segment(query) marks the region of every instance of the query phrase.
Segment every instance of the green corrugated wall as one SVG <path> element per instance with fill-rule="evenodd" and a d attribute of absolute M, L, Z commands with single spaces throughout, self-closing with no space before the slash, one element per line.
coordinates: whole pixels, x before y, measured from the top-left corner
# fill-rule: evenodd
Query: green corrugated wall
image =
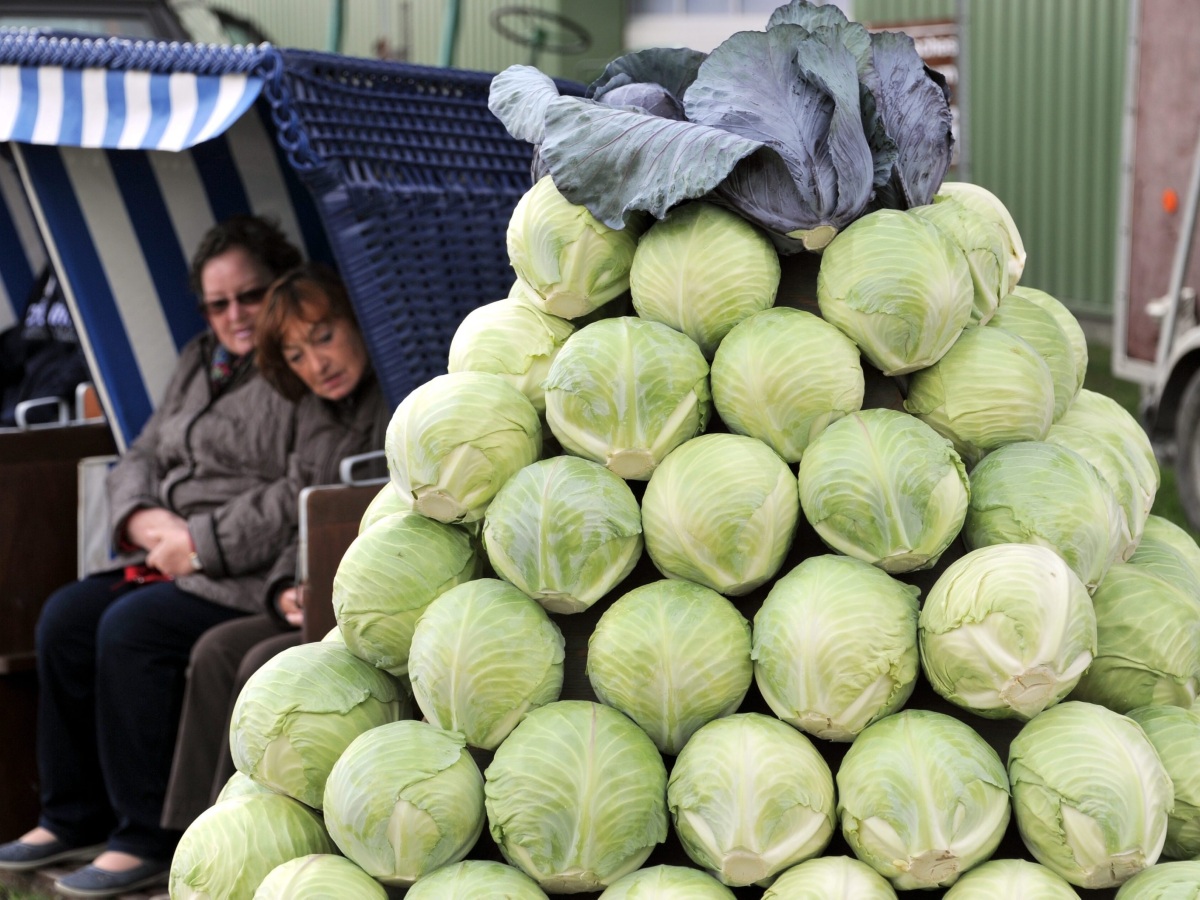
<path fill-rule="evenodd" d="M 1121 131 L 1129 0 L 966 0 L 967 30 L 970 178 L 994 191 L 1007 204 L 1021 232 L 1029 256 L 1023 283 L 1049 291 L 1078 312 L 1106 315 L 1111 312 L 1117 220 Z M 954 17 L 960 4 L 954 0 L 854 0 L 853 17 L 868 24 Z"/>

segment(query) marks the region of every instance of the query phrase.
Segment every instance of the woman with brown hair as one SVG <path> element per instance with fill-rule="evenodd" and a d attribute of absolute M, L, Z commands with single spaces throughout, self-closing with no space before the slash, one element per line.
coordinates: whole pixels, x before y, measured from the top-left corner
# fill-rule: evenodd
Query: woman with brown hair
<path fill-rule="evenodd" d="M 382 448 L 389 411 L 370 365 L 364 343 L 342 283 L 329 268 L 310 264 L 290 271 L 272 285 L 258 325 L 256 340 L 258 366 L 263 375 L 280 394 L 297 402 L 300 430 L 295 463 L 307 485 L 336 482 L 339 463 L 345 457 Z M 163 826 L 177 831 L 185 828 L 212 803 L 234 770 L 229 751 L 228 733 L 231 710 L 241 687 L 253 672 L 280 651 L 300 643 L 301 612 L 295 583 L 296 545 L 293 541 L 274 567 L 264 595 L 266 612 L 220 625 L 205 633 L 193 650 L 170 783 L 163 813 Z"/>

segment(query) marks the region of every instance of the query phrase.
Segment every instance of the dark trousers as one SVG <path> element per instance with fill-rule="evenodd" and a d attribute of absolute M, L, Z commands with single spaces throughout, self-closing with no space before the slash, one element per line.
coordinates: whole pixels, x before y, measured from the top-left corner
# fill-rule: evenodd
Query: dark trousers
<path fill-rule="evenodd" d="M 38 623 L 36 640 L 39 681 L 38 752 L 42 808 L 40 824 L 69 844 L 85 845 L 107 840 L 108 848 L 152 859 L 169 859 L 180 834 L 160 828 L 162 805 L 172 757 L 185 672 L 191 648 L 205 630 L 242 614 L 179 589 L 172 581 L 126 586 L 118 573 L 108 573 L 76 582 L 56 591 L 46 603 Z"/>
<path fill-rule="evenodd" d="M 229 729 L 233 706 L 242 687 L 254 672 L 283 649 L 300 644 L 301 632 L 264 613 L 229 621 L 207 631 L 196 643 L 192 652 L 174 756 L 161 824 L 164 828 L 181 831 L 214 802 L 218 793 L 235 771 L 229 748 Z"/>

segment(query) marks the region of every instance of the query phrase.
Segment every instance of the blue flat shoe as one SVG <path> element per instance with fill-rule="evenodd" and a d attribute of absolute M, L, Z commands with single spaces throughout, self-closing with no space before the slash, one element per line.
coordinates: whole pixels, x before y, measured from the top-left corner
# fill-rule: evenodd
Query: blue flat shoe
<path fill-rule="evenodd" d="M 29 843 L 18 840 L 0 845 L 0 869 L 11 871 L 28 871 L 64 861 L 91 860 L 105 850 L 105 844 L 78 846 L 68 844 L 58 839 L 49 842 L 37 843 Z"/>
<path fill-rule="evenodd" d="M 57 891 L 65 896 L 94 898 L 109 897 L 166 882 L 170 866 L 169 861 L 148 860 L 128 870 L 117 872 L 101 869 L 93 865 L 88 865 L 71 874 L 55 880 L 54 886 Z"/>

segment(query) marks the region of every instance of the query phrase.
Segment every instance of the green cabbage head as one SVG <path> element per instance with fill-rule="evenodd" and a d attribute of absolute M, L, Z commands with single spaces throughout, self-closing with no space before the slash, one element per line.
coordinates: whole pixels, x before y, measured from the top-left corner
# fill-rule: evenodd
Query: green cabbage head
<path fill-rule="evenodd" d="M 775 582 L 754 618 L 753 645 L 754 674 L 759 690 L 775 715 L 792 725 L 825 740 L 850 741 L 871 722 L 897 711 L 911 695 L 918 673 L 917 624 L 919 591 L 865 562 L 847 556 L 823 555 L 806 559 Z"/>
<path fill-rule="evenodd" d="M 1065 697 L 1075 686 L 1097 652 L 1096 617 L 1087 589 L 1061 558 L 1049 548 L 1030 544 L 996 544 L 972 551 L 952 563 L 938 579 L 922 604 L 919 626 L 922 667 L 933 689 L 954 704 L 988 718 L 1018 718 L 1026 721 Z"/>
<path fill-rule="evenodd" d="M 499 862 L 487 860 L 464 860 L 440 868 L 420 878 L 405 894 L 405 900 L 495 900 L 499 897 L 509 900 L 547 900 L 546 895 L 536 883 L 518 869 Z"/>
<path fill-rule="evenodd" d="M 1114 492 L 1120 511 L 1119 545 L 1115 560 L 1123 562 L 1130 558 L 1138 546 L 1160 482 L 1160 470 L 1148 436 L 1134 417 L 1110 397 L 1083 388 L 1066 412 L 1050 429 L 1044 440 L 1071 449 L 1088 460 Z"/>
<path fill-rule="evenodd" d="M 394 485 L 390 480 L 383 485 L 375 496 L 368 504 L 360 520 L 358 534 L 360 534 L 377 521 L 385 516 L 395 513 L 406 512 L 412 509 L 411 498 L 405 498 L 396 490 Z"/>
<path fill-rule="evenodd" d="M 709 365 L 693 340 L 663 324 L 628 316 L 599 320 L 579 330 L 568 340 L 556 358 L 545 381 L 547 424 L 567 452 L 602 463 L 622 478 L 645 481 L 671 450 L 703 431 L 710 414 Z"/>
<path fill-rule="evenodd" d="M 1163 705 L 1190 707 L 1200 695 L 1200 597 L 1181 591 L 1147 569 L 1127 563 L 1111 567 L 1093 596 L 1097 624 L 1098 646 L 1095 659 L 1074 692 L 1073 698 L 1099 704 L 1123 713 L 1140 706 Z"/>
<path fill-rule="evenodd" d="M 1076 390 L 1082 387 L 1086 374 L 1088 360 L 1087 339 L 1079 322 L 1063 303 L 1044 291 L 1025 286 L 1011 288 L 1011 294 L 1034 303 L 1053 315 L 1066 336 L 1070 345 L 1075 366 Z"/>
<path fill-rule="evenodd" d="M 762 900 L 856 900 L 896 900 L 897 896 L 890 883 L 869 866 L 855 858 L 844 856 L 826 856 L 803 862 L 784 871 L 763 895 Z"/>
<path fill-rule="evenodd" d="M 473 540 L 464 528 L 446 525 L 415 512 L 387 515 L 358 536 L 348 547 L 334 575 L 332 598 L 335 617 L 345 645 L 357 656 L 399 677 L 406 678 L 409 650 L 415 623 L 429 603 L 449 588 L 475 578 L 481 565 Z"/>
<path fill-rule="evenodd" d="M 463 371 L 489 372 L 503 377 L 520 390 L 540 413 L 545 414 L 545 399 L 542 384 L 556 355 L 575 328 L 571 322 L 543 312 L 530 302 L 510 297 L 478 307 L 467 314 L 457 327 L 449 348 L 447 370 L 451 373 Z"/>
<path fill-rule="evenodd" d="M 254 780 L 251 776 L 236 770 L 228 779 L 216 798 L 215 803 L 219 803 L 232 798 L 249 794 L 268 793 L 277 793 L 273 789 Z"/>
<path fill-rule="evenodd" d="M 765 234 L 736 213 L 710 203 L 695 201 L 677 206 L 643 235 L 635 251 L 630 276 L 630 287 L 634 308 L 640 317 L 661 322 L 691 337 L 709 360 L 730 329 L 750 315 L 773 306 L 780 281 L 781 266 L 775 248 Z"/>
<path fill-rule="evenodd" d="M 549 893 L 573 893 L 599 890 L 638 868 L 667 834 L 666 768 L 653 742 L 632 721 L 611 707 L 584 701 L 560 701 L 532 710 L 499 747 L 485 773 L 486 810 L 491 834 L 505 858 L 539 883 Z"/>
<path fill-rule="evenodd" d="M 1013 900 L 1078 900 L 1078 895 L 1066 881 L 1044 866 L 1030 861 L 1018 859 L 993 859 L 973 869 L 958 880 L 945 894 L 946 900 L 1002 900 L 1007 897 Z"/>
<path fill-rule="evenodd" d="M 270 872 L 254 894 L 254 900 L 304 900 L 310 898 L 354 897 L 358 900 L 387 900 L 387 892 L 381 884 L 344 856 L 332 854 L 310 854 L 281 864 Z"/>
<path fill-rule="evenodd" d="M 1010 817 L 1009 786 L 1004 767 L 995 751 L 969 725 L 942 713 L 909 708 L 868 726 L 852 744 L 837 773 L 838 807 L 843 835 L 856 856 L 889 880 L 899 890 L 927 889 L 952 884 L 960 875 L 991 856 L 1001 840 Z"/>
<path fill-rule="evenodd" d="M 974 208 L 948 195 L 934 196 L 934 203 L 913 208 L 910 212 L 931 222 L 943 231 L 963 251 L 969 267 L 974 288 L 974 303 L 970 323 L 980 325 L 988 322 L 1008 288 L 1008 236 L 995 221 L 983 215 Z"/>
<path fill-rule="evenodd" d="M 870 409 L 851 414 L 829 426 L 809 447 L 799 465 L 799 497 L 805 516 L 828 547 L 880 567 L 891 574 L 932 567 L 957 535 L 966 515 L 969 493 L 967 476 L 962 461 L 949 442 L 916 418 L 896 410 Z"/>
<path fill-rule="evenodd" d="M 1171 862 L 1156 865 L 1139 873 L 1123 884 L 1116 894 L 1117 900 L 1194 900 L 1200 896 L 1200 860 Z"/>
<path fill-rule="evenodd" d="M 751 684 L 750 625 L 730 601 L 710 589 L 690 582 L 667 579 L 640 586 L 622 596 L 604 611 L 589 638 L 586 674 L 598 699 L 628 715 L 648 734 L 662 753 L 677 755 L 695 731 L 710 720 L 735 712 Z"/>
<path fill-rule="evenodd" d="M 589 313 L 627 290 L 638 234 L 634 228 L 615 230 L 601 223 L 585 207 L 572 204 L 556 188 L 549 175 L 539 180 L 518 202 L 511 216 L 507 232 L 507 247 L 510 261 L 518 277 L 535 291 L 534 301 L 544 312 L 566 319 L 572 319 Z"/>
<path fill-rule="evenodd" d="M 505 738 L 529 709 L 558 700 L 563 681 L 564 639 L 558 627 L 535 602 L 508 583 L 495 579 L 477 579 L 451 588 L 431 603 L 419 619 L 412 640 L 408 664 L 414 699 L 427 720 L 447 730 L 461 732 L 471 746 L 492 750 Z"/>
<path fill-rule="evenodd" d="M 857 344 L 864 356 L 886 375 L 902 374 L 932 365 L 951 347 L 970 319 L 973 309 L 974 289 L 969 266 L 961 249 L 937 226 L 918 216 L 896 210 L 882 210 L 863 216 L 837 235 L 824 251 L 817 279 L 817 299 L 823 318 L 840 329 Z"/>
<path fill-rule="evenodd" d="M 1016 288 L 1024 269 L 1026 258 L 1026 252 L 1021 237 L 1014 220 L 1001 200 L 992 192 L 978 185 L 965 182 L 943 182 L 934 198 L 935 204 L 947 198 L 953 199 L 976 212 L 996 226 L 1004 236 L 1004 243 L 1006 254 L 1006 286 L 1001 296 L 1011 292 Z"/>
<path fill-rule="evenodd" d="M 678 755 L 667 786 L 667 798 L 676 831 L 689 857 L 726 885 L 768 884 L 776 874 L 795 864 L 820 854 L 834 833 L 834 782 L 827 763 L 808 738 L 776 718 L 755 713 L 740 713 L 711 722 L 699 729 Z"/>
<path fill-rule="evenodd" d="M 534 463 L 518 472 L 498 493 L 484 520 L 483 540 L 490 562 L 497 573 L 552 612 L 569 613 L 584 611 L 621 582 L 633 570 L 643 550 L 641 511 L 629 484 L 604 466 L 590 460 L 564 455 Z"/>
<path fill-rule="evenodd" d="M 762 440 L 789 463 L 799 462 L 807 446 L 832 422 L 863 407 L 865 381 L 857 347 L 838 330 L 812 313 L 780 306 L 754 314 L 732 328 L 714 357 L 710 375 L 714 403 L 723 423 L 732 431 Z"/>
<path fill-rule="evenodd" d="M 1168 816 L 1173 804 L 1172 782 L 1144 731 L 1132 719 L 1097 705 L 1069 700 L 1041 713 L 1023 727 L 1009 747 L 1008 770 L 1013 790 L 1013 808 L 1022 840 L 1036 859 L 1072 884 L 1084 888 L 1114 887 L 1157 861 L 1166 839 Z"/>
<path fill-rule="evenodd" d="M 1194 595 L 1200 595 L 1200 549 L 1194 540 L 1184 529 L 1165 518 L 1153 514 L 1147 517 L 1142 536 L 1134 553 L 1127 562 L 1146 569 L 1175 586 Z"/>
<path fill-rule="evenodd" d="M 971 497 L 962 536 L 969 549 L 1001 543 L 1030 543 L 1049 547 L 1061 556 L 1090 591 L 1094 591 L 1112 561 L 1119 539 L 1120 512 L 1114 493 L 1087 460 L 1073 451 L 1053 443 L 1031 441 L 1007 445 L 989 454 L 971 471 Z"/>
<path fill-rule="evenodd" d="M 706 873 L 690 867 L 671 865 L 660 865 L 638 870 L 625 876 L 612 884 L 600 894 L 600 900 L 645 900 L 652 898 L 656 900 L 734 900 L 734 894 L 726 887 Z"/>
<path fill-rule="evenodd" d="M 371 876 L 388 885 L 409 885 L 432 870 L 463 859 L 475 844 L 484 825 L 483 779 L 460 734 L 418 721 L 401 721 L 382 726 L 360 736 L 347 748 L 329 776 L 324 797 L 325 823 L 339 849 Z"/>
<path fill-rule="evenodd" d="M 272 792 L 230 798 L 207 809 L 185 831 L 172 856 L 169 879 L 169 896 L 183 900 L 252 900 L 261 883 L 276 866 L 293 859 L 312 854 L 331 854 L 337 851 L 319 815 L 301 803 L 289 797 Z"/>
<path fill-rule="evenodd" d="M 951 441 L 969 468 L 990 451 L 1013 442 L 1042 440 L 1051 425 L 1054 411 L 1054 387 L 1051 374 L 1043 358 L 1022 338 L 998 328 L 969 327 L 938 362 L 911 375 L 904 407 Z"/>
<path fill-rule="evenodd" d="M 741 596 L 770 579 L 779 569 L 791 545 L 799 515 L 795 478 L 783 460 L 762 442 L 740 435 L 713 433 L 696 438 L 676 450 L 658 467 L 646 488 L 642 502 L 642 519 L 647 552 L 660 572 L 667 577 L 692 581 L 729 596 Z"/>
<path fill-rule="evenodd" d="M 1175 859 L 1188 859 L 1200 856 L 1200 708 L 1184 709 L 1172 705 L 1135 708 L 1127 714 L 1140 725 L 1158 754 L 1174 786 L 1174 808 L 1168 817 L 1167 839 L 1163 849 L 1164 856 Z"/>
<path fill-rule="evenodd" d="M 523 393 L 501 376 L 487 372 L 457 372 L 436 377 L 414 389 L 396 408 L 385 433 L 385 451 L 392 482 L 404 498 L 411 497 L 414 510 L 444 523 L 467 523 L 481 520 L 488 504 L 509 477 L 541 456 L 542 432 L 538 411 Z"/>
<path fill-rule="evenodd" d="M 325 782 L 335 762 L 350 743 L 362 733 L 395 720 L 407 709 L 406 698 L 399 697 L 396 682 L 388 674 L 361 660 L 344 647 L 334 643 L 318 642 L 290 647 L 272 658 L 250 677 L 237 698 L 230 723 L 230 750 L 236 767 L 259 782 L 320 810 Z"/>
<path fill-rule="evenodd" d="M 1054 407 L 1053 420 L 1057 421 L 1067 411 L 1082 387 L 1072 342 L 1059 320 L 1048 308 L 1018 293 L 1012 293 L 1002 299 L 988 325 L 1008 332 L 1026 341 L 1046 363 L 1051 375 L 1054 392 Z M 1063 312 L 1070 316 L 1064 307 Z"/>

